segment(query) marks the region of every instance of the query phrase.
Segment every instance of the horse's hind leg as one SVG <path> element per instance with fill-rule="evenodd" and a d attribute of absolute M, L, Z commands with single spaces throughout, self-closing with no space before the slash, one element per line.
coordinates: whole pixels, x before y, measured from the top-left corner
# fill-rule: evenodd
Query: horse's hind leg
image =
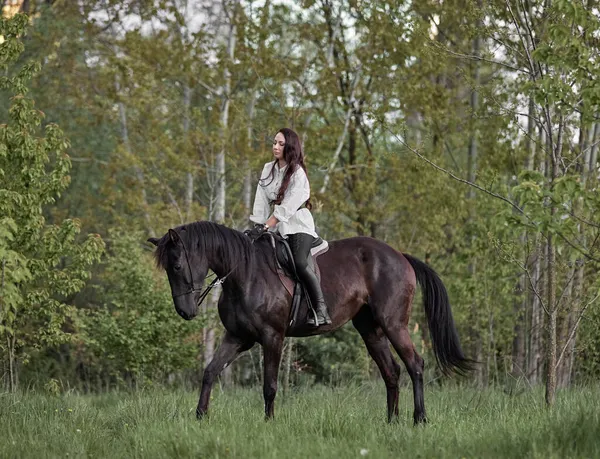
<path fill-rule="evenodd" d="M 353 325 L 359 332 L 364 341 L 369 353 L 377 365 L 379 369 L 386 386 L 387 394 L 387 406 L 388 422 L 398 418 L 398 399 L 399 391 L 398 384 L 400 373 L 400 367 L 394 358 L 390 349 L 389 342 L 382 330 L 375 321 L 371 312 L 368 306 L 364 306 L 353 319 Z"/>
<path fill-rule="evenodd" d="M 201 392 L 196 412 L 197 419 L 202 418 L 207 413 L 210 397 L 210 393 L 215 379 L 227 365 L 231 364 L 240 353 L 251 348 L 253 344 L 245 343 L 237 339 L 229 333 L 226 333 L 219 347 L 212 360 L 206 368 L 204 372 Z"/>
<path fill-rule="evenodd" d="M 391 326 L 386 326 L 385 331 L 389 339 L 405 365 L 411 379 L 413 387 L 414 405 L 414 411 L 413 416 L 415 425 L 426 421 L 426 416 L 424 402 L 423 380 L 424 362 L 423 358 L 417 353 L 411 340 L 407 326 L 402 326 L 398 328 Z"/>
<path fill-rule="evenodd" d="M 385 334 L 404 363 L 411 379 L 413 387 L 414 405 L 414 411 L 413 416 L 415 424 L 426 422 L 426 416 L 424 402 L 423 380 L 424 362 L 423 358 L 417 353 L 410 337 L 408 326 L 408 322 L 413 295 L 412 291 L 403 293 L 401 297 L 400 305 L 395 301 L 389 299 L 383 304 L 379 304 L 384 308 L 378 308 L 375 314 L 376 321 L 381 325 Z"/>

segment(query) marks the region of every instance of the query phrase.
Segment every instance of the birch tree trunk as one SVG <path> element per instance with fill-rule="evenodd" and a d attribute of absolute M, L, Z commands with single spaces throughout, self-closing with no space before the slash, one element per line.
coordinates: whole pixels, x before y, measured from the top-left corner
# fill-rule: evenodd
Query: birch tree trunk
<path fill-rule="evenodd" d="M 537 294 L 532 292 L 531 294 L 532 298 L 530 326 L 529 360 L 528 358 L 527 372 L 529 380 L 532 385 L 538 384 L 541 380 L 542 362 L 542 349 L 543 337 L 542 333 L 544 321 L 543 309 L 541 301 Z M 541 271 L 542 257 L 541 242 L 538 237 L 536 240 L 536 250 L 532 276 L 535 289 L 539 292 L 541 291 Z"/>
<path fill-rule="evenodd" d="M 250 99 L 248 105 L 247 143 L 247 153 L 244 159 L 244 168 L 245 172 L 243 186 L 243 196 L 242 196 L 245 214 L 245 219 L 244 226 L 247 228 L 249 224 L 249 217 L 251 213 L 253 193 L 253 190 L 256 185 L 252 179 L 253 175 L 250 166 L 249 156 L 253 154 L 255 110 L 259 93 L 257 88 L 259 83 L 257 81 L 251 89 Z M 270 0 L 266 0 L 262 9 L 262 13 L 259 20 L 260 28 L 265 34 L 269 29 L 269 21 L 271 4 Z M 264 52 L 265 40 L 265 36 L 260 35 L 257 44 L 257 55 L 262 56 Z"/>
<path fill-rule="evenodd" d="M 290 386 L 290 382 L 291 368 L 293 360 L 294 344 L 293 338 L 289 337 L 286 340 L 286 349 L 284 365 L 285 365 L 284 370 L 283 379 L 282 383 L 283 393 L 287 395 L 289 392 Z"/>
<path fill-rule="evenodd" d="M 254 137 L 253 127 L 256 101 L 258 96 L 257 90 L 253 90 L 251 96 L 248 108 L 247 142 L 247 154 L 244 160 L 244 171 L 243 194 L 242 198 L 245 212 L 245 225 L 247 226 L 249 217 L 251 213 L 252 197 L 252 173 L 249 162 L 248 155 L 251 155 L 253 151 L 253 135 Z"/>
<path fill-rule="evenodd" d="M 7 347 L 8 355 L 9 377 L 9 391 L 12 393 L 16 392 L 17 387 L 16 380 L 16 372 L 15 349 L 14 345 L 15 343 L 14 334 L 7 334 Z"/>
<path fill-rule="evenodd" d="M 575 296 L 578 286 L 573 284 L 577 282 L 577 263 L 574 263 L 567 276 L 568 283 L 565 287 L 558 305 L 557 306 L 557 349 L 564 344 L 568 343 L 570 333 L 576 320 L 576 316 L 577 304 Z M 567 358 L 563 358 L 561 362 L 557 362 L 556 377 L 557 387 L 568 387 L 570 380 L 569 358 L 567 354 Z M 559 308 L 562 309 L 564 307 L 567 311 L 563 318 L 558 313 Z"/>
<path fill-rule="evenodd" d="M 236 37 L 235 30 L 235 24 L 233 16 L 238 2 L 236 1 L 228 15 L 229 19 L 227 41 L 227 59 L 224 66 L 223 75 L 222 103 L 221 107 L 220 124 L 220 129 L 222 146 L 217 156 L 216 163 L 217 184 L 216 188 L 215 221 L 222 224 L 225 220 L 226 192 L 226 182 L 225 149 L 230 143 L 228 136 L 229 113 L 231 93 L 231 74 L 230 67 L 233 63 Z"/>
<path fill-rule="evenodd" d="M 548 319 L 546 350 L 546 387 L 545 398 L 547 406 L 553 406 L 555 399 L 557 371 L 557 328 L 558 306 L 556 299 L 556 274 L 555 251 L 555 238 L 552 231 L 547 231 L 547 251 L 548 255 L 547 264 L 547 297 Z M 552 126 L 549 107 L 546 105 L 547 121 L 547 128 L 550 138 L 549 146 L 550 156 L 550 192 L 553 191 L 558 174 L 558 167 L 557 160 L 561 157 L 562 151 L 562 134 L 564 127 L 564 118 L 560 115 L 556 143 L 554 143 L 552 136 Z M 557 212 L 557 206 L 553 201 L 550 205 L 550 221 L 553 221 Z"/>
<path fill-rule="evenodd" d="M 124 147 L 128 154 L 133 157 L 133 153 L 129 138 L 127 114 L 125 105 L 119 96 L 121 87 L 118 75 L 115 75 L 115 88 L 118 102 L 117 102 L 121 127 L 121 136 Z M 147 194 L 145 186 L 145 178 L 142 169 L 136 165 L 134 167 L 134 172 L 139 183 L 141 191 L 141 196 L 142 210 L 148 234 L 153 237 L 155 236 L 155 232 L 151 224 L 151 218 L 148 210 L 149 206 L 148 205 Z"/>
<path fill-rule="evenodd" d="M 548 256 L 547 265 L 547 303 L 549 307 L 546 349 L 546 387 L 545 398 L 547 405 L 552 406 L 555 400 L 556 380 L 556 359 L 557 337 L 557 318 L 556 295 L 555 268 L 555 257 L 554 236 L 548 231 L 547 236 L 547 247 Z M 552 205 L 550 213 L 553 217 L 556 213 L 556 207 Z"/>
<path fill-rule="evenodd" d="M 569 309 L 561 335 L 561 346 L 564 346 L 564 355 L 558 366 L 558 387 L 567 387 L 571 384 L 575 353 L 575 348 L 577 337 L 577 330 L 579 323 L 579 316 L 584 305 L 583 291 L 585 276 L 585 261 L 584 257 L 578 257 L 573 267 L 574 272 L 573 289 L 573 300 L 569 305 Z M 593 180 L 595 165 L 592 159 L 598 138 L 598 123 L 593 123 L 588 130 L 584 124 L 582 112 L 580 131 L 580 150 L 583 157 L 581 163 L 581 182 L 583 189 L 587 187 L 588 181 Z M 584 247 L 587 247 L 586 226 L 579 222 L 579 239 Z M 574 205 L 574 210 L 577 215 L 582 208 L 582 203 L 579 199 Z"/>
<path fill-rule="evenodd" d="M 232 2 L 230 10 L 225 0 L 223 2 L 223 9 L 228 20 L 227 27 L 227 45 L 226 60 L 223 67 L 223 84 L 221 94 L 222 98 L 220 118 L 220 136 L 221 146 L 216 158 L 215 170 L 216 178 L 216 198 L 214 210 L 214 221 L 221 224 L 225 223 L 226 195 L 226 167 L 225 156 L 227 146 L 231 144 L 228 133 L 229 113 L 231 93 L 231 74 L 230 67 L 233 62 L 235 48 L 236 34 L 236 29 L 234 17 L 239 0 Z M 205 336 L 204 361 L 206 366 L 212 359 L 214 355 L 215 343 L 215 329 L 209 324 Z M 214 288 L 211 297 L 211 307 L 215 310 L 221 293 L 221 286 Z M 230 369 L 223 375 L 226 380 L 231 376 Z"/>
<path fill-rule="evenodd" d="M 531 315 L 533 296 L 525 294 L 528 283 L 527 275 L 524 271 L 520 276 L 517 286 L 517 294 L 519 297 L 515 299 L 514 307 L 516 320 L 514 328 L 514 335 L 511 368 L 511 372 L 513 376 L 518 378 L 527 374 L 527 354 L 526 356 L 527 344 L 526 333 Z M 526 145 L 527 156 L 524 165 L 526 170 L 533 170 L 535 166 L 536 145 L 534 139 L 536 132 L 536 123 L 534 119 L 535 111 L 535 107 L 533 97 L 529 97 L 528 111 Z M 531 253 L 526 253 L 524 263 L 528 268 L 532 266 L 532 261 L 534 258 Z M 520 238 L 521 246 L 526 247 L 526 232 L 524 231 Z"/>
<path fill-rule="evenodd" d="M 1 359 L 2 365 L 2 369 L 3 387 L 10 388 L 10 354 L 8 346 L 7 351 L 6 359 L 2 354 Z M 5 313 L 4 311 L 3 296 L 5 285 L 5 270 L 6 260 L 2 259 L 0 274 L 0 325 L 3 325 L 3 318 Z M 9 335 L 5 332 L 4 334 Z"/>
<path fill-rule="evenodd" d="M 189 170 L 186 175 L 186 183 L 184 203 L 184 214 L 186 222 L 190 220 L 193 200 L 194 188 L 194 174 L 193 170 Z M 186 146 L 188 143 L 188 138 L 190 122 L 191 88 L 185 83 L 183 90 L 183 102 L 184 110 L 183 131 L 183 135 Z"/>
<path fill-rule="evenodd" d="M 5 388 L 6 386 L 11 393 L 16 392 L 18 383 L 17 371 L 16 348 L 16 337 L 13 330 L 13 332 L 5 330 L 4 336 L 6 336 L 6 345 L 7 357 L 5 361 L 3 358 L 3 364 L 6 368 L 7 373 L 2 376 L 4 376 Z M 5 285 L 5 261 L 3 258 L 2 263 L 1 279 L 0 288 L 0 300 L 2 300 L 2 295 Z M 3 312 L 3 306 L 0 302 L 0 313 Z"/>
<path fill-rule="evenodd" d="M 473 86 L 470 99 L 471 119 L 471 127 L 468 147 L 467 164 L 467 178 L 469 182 L 474 183 L 476 174 L 477 167 L 478 145 L 477 114 L 479 107 L 480 63 L 479 57 L 481 46 L 481 39 L 478 34 L 473 40 L 472 49 L 472 54 L 476 57 L 473 63 L 472 76 L 472 82 Z M 483 346 L 481 334 L 478 332 L 478 328 L 475 324 L 471 329 L 470 333 L 475 342 L 475 353 L 477 361 L 483 362 Z M 473 187 L 469 187 L 467 193 L 468 206 L 469 210 L 468 223 L 473 221 L 476 213 L 475 190 Z M 477 382 L 480 386 L 485 385 L 484 366 L 477 366 L 476 375 Z M 477 318 L 480 314 L 475 301 L 470 306 L 471 323 L 476 324 Z M 473 261 L 468 264 L 468 271 L 472 280 L 476 274 L 476 266 Z M 481 21 L 478 19 L 478 29 L 481 29 Z M 478 3 L 481 8 L 481 0 Z"/>
<path fill-rule="evenodd" d="M 543 333 L 545 318 L 543 307 L 539 294 L 543 291 L 542 265 L 543 259 L 547 254 L 546 247 L 542 243 L 540 235 L 536 235 L 535 248 L 532 276 L 535 292 L 531 293 L 532 300 L 530 318 L 530 330 L 529 355 L 527 369 L 529 380 L 532 385 L 538 384 L 542 380 L 543 360 Z M 538 143 L 540 151 L 544 152 L 545 138 L 543 126 L 538 125 Z M 545 175 L 547 170 L 545 157 L 538 155 L 539 162 L 537 167 L 540 172 Z"/>
<path fill-rule="evenodd" d="M 600 138 L 600 124 L 598 121 L 594 126 L 592 138 L 593 138 L 591 145 L 590 157 L 589 162 L 589 170 L 591 174 L 590 178 L 594 178 L 593 174 L 596 170 L 597 162 L 597 154 L 599 146 Z M 596 117 L 600 117 L 600 114 L 597 114 Z"/>
<path fill-rule="evenodd" d="M 525 312 L 527 308 L 527 297 L 524 293 L 526 282 L 523 273 L 517 282 L 516 289 L 516 293 L 513 305 L 515 316 L 515 323 L 513 331 L 514 335 L 512 346 L 511 373 L 515 378 L 519 378 L 525 375 L 525 330 L 527 326 Z M 522 236 L 520 244 L 524 245 L 524 239 Z"/>

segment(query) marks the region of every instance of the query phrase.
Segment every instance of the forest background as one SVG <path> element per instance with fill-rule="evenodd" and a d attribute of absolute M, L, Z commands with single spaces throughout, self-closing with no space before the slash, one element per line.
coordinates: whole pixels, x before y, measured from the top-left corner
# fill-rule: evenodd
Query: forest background
<path fill-rule="evenodd" d="M 0 375 L 5 388 L 96 391 L 162 385 L 196 387 L 223 333 L 212 297 L 196 321 L 184 322 L 174 311 L 165 273 L 155 268 L 148 239 L 185 222 L 207 219 L 245 230 L 261 165 L 270 160 L 273 134 L 288 125 L 301 135 L 307 158 L 315 218 L 321 235 L 328 240 L 358 235 L 372 236 L 430 263 L 446 284 L 465 353 L 481 363 L 468 381 L 478 386 L 499 385 L 511 391 L 546 384 L 546 401 L 552 404 L 556 389 L 600 378 L 599 244 L 598 149 L 600 141 L 600 14 L 596 0 L 422 0 L 304 0 L 300 2 L 220 0 L 4 0 L 0 50 L 0 115 Z M 282 366 L 283 388 L 318 383 L 333 385 L 379 377 L 358 334 L 349 325 L 331 335 L 287 341 Z M 426 381 L 442 384 L 431 353 L 424 314 L 417 297 L 410 326 L 416 346 L 426 360 Z M 222 384 L 250 385 L 260 381 L 261 350 L 257 347 L 239 359 L 222 377 Z"/>

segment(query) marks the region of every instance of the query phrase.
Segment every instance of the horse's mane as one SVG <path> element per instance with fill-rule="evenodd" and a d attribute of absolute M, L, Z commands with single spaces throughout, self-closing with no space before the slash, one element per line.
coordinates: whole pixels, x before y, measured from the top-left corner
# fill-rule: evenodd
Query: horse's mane
<path fill-rule="evenodd" d="M 179 226 L 174 229 L 179 235 L 188 250 L 198 249 L 202 254 L 213 253 L 215 249 L 219 248 L 218 256 L 226 266 L 230 266 L 245 271 L 252 270 L 255 263 L 255 250 L 249 238 L 241 232 L 216 223 L 205 221 L 199 221 Z M 171 242 L 168 232 L 159 240 L 155 254 L 156 263 L 159 268 L 166 269 L 168 261 L 167 248 Z"/>

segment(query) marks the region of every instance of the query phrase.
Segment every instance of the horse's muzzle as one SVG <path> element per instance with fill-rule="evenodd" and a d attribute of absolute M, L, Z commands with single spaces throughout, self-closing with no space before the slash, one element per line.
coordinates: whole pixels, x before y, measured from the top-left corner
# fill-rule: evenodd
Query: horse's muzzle
<path fill-rule="evenodd" d="M 196 294 L 195 294 L 173 298 L 176 311 L 183 319 L 187 320 L 191 320 L 196 317 L 198 312 L 198 308 L 195 300 Z"/>
<path fill-rule="evenodd" d="M 195 319 L 196 314 L 189 314 L 181 310 L 177 309 L 176 310 L 177 312 L 183 319 L 188 320 L 192 320 L 194 317 Z"/>

